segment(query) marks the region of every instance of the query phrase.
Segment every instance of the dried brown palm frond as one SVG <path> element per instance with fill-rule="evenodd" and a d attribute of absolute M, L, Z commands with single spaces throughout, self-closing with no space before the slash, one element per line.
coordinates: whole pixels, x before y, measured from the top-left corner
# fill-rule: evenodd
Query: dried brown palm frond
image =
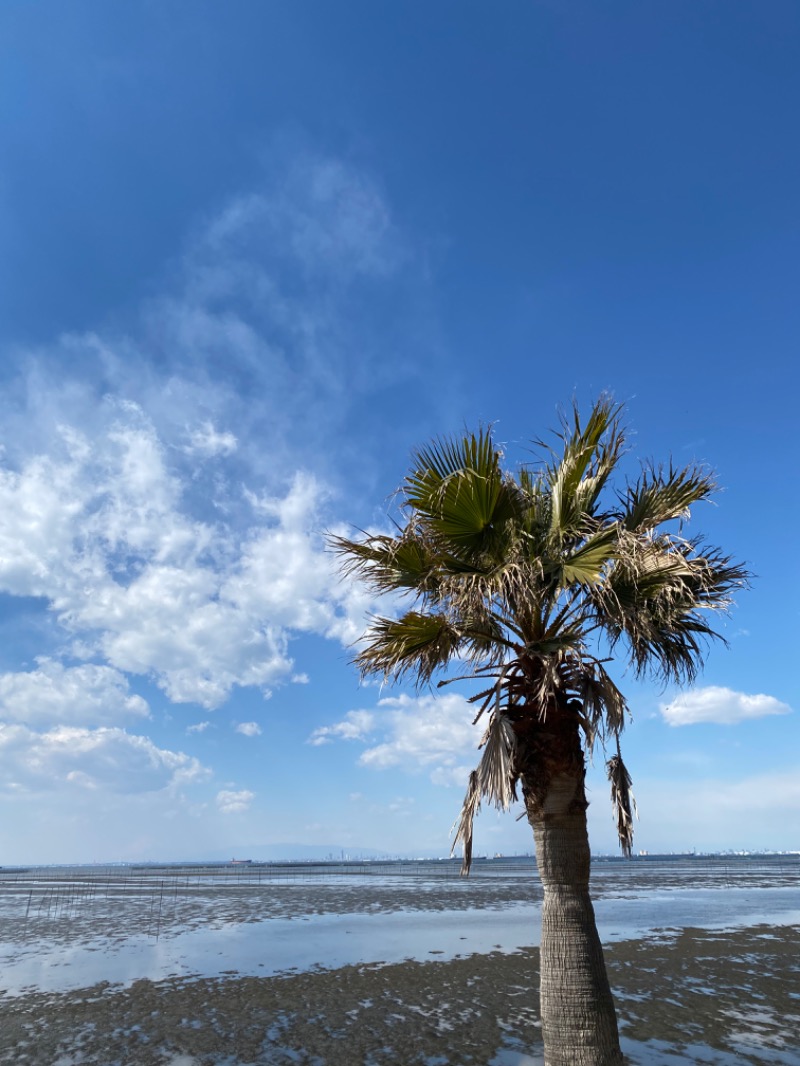
<path fill-rule="evenodd" d="M 516 799 L 515 782 L 512 766 L 513 754 L 515 746 L 515 734 L 507 717 L 497 709 L 492 715 L 481 743 L 483 752 L 478 768 L 478 779 L 481 795 L 485 797 L 499 809 L 507 810 Z"/>
<path fill-rule="evenodd" d="M 618 748 L 618 753 L 609 760 L 607 764 L 608 778 L 611 784 L 611 797 L 615 823 L 621 848 L 625 857 L 630 857 L 633 843 L 633 819 L 634 813 L 638 819 L 638 812 L 632 789 L 632 780 L 623 762 Z"/>
<path fill-rule="evenodd" d="M 481 794 L 478 771 L 473 769 L 469 777 L 467 790 L 460 814 L 453 827 L 456 831 L 451 850 L 451 857 L 460 840 L 463 844 L 463 857 L 461 869 L 461 876 L 468 876 L 472 860 L 473 832 L 473 821 L 480 808 Z"/>
<path fill-rule="evenodd" d="M 583 709 L 583 713 L 591 725 L 593 735 L 598 735 L 602 738 L 609 734 L 617 735 L 623 730 L 628 709 L 626 700 L 603 666 L 602 662 L 590 659 L 587 655 L 582 664 L 574 683 L 575 694 Z"/>

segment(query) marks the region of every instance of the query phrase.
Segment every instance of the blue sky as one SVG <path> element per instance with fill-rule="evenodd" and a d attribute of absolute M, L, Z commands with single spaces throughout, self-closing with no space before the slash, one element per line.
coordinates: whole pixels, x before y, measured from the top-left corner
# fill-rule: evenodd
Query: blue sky
<path fill-rule="evenodd" d="M 721 628 L 730 645 L 711 648 L 704 676 L 691 692 L 663 691 L 617 670 L 635 716 L 624 743 L 641 812 L 635 846 L 648 849 L 799 848 L 800 779 L 796 647 L 800 594 L 794 547 L 798 523 L 796 430 L 800 149 L 796 135 L 798 8 L 794 3 L 404 3 L 188 3 L 8 2 L 0 10 L 0 633 L 0 862 L 192 858 L 290 842 L 395 853 L 446 853 L 477 742 L 463 696 L 359 684 L 348 657 L 375 601 L 339 577 L 322 541 L 325 529 L 380 528 L 413 448 L 436 435 L 491 422 L 513 466 L 574 398 L 585 407 L 605 389 L 627 406 L 631 473 L 640 459 L 709 462 L 723 487 L 714 505 L 697 510 L 691 527 L 749 564 L 758 577 Z M 476 826 L 477 853 L 531 850 L 528 828 L 512 816 L 485 810 Z M 596 851 L 615 850 L 601 755 L 590 773 L 590 830 Z"/>

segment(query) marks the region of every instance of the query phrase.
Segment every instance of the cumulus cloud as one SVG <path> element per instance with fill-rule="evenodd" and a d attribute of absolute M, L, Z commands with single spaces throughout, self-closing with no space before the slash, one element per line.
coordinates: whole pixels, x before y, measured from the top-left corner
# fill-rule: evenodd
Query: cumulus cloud
<path fill-rule="evenodd" d="M 348 712 L 342 721 L 331 726 L 316 728 L 309 738 L 308 743 L 314 746 L 320 746 L 331 742 L 335 739 L 362 740 L 369 735 L 376 717 L 371 712 L 364 710 L 354 710 Z"/>
<path fill-rule="evenodd" d="M 792 708 L 774 697 L 762 694 L 750 695 L 719 686 L 707 686 L 682 693 L 670 703 L 661 704 L 659 709 L 666 722 L 673 727 L 700 723 L 731 724 L 767 716 L 789 714 Z"/>
<path fill-rule="evenodd" d="M 281 495 L 253 497 L 247 524 L 211 522 L 195 515 L 185 501 L 185 483 L 168 462 L 168 452 L 148 417 L 134 403 L 108 404 L 106 425 L 91 440 L 74 428 L 64 425 L 52 453 L 27 456 L 15 467 L 7 461 L 0 468 L 0 590 L 17 595 L 45 597 L 65 631 L 73 636 L 73 653 L 84 658 L 102 658 L 108 665 L 108 673 L 97 667 L 63 675 L 63 680 L 90 686 L 89 709 L 114 688 L 109 714 L 118 709 L 125 690 L 119 671 L 152 677 L 173 702 L 194 702 L 211 709 L 225 702 L 235 686 L 267 687 L 290 679 L 294 672 L 288 644 L 293 632 L 310 632 L 342 640 L 360 629 L 365 594 L 339 579 L 319 532 L 319 506 L 326 493 L 311 475 L 299 473 Z M 45 675 L 10 684 L 46 687 Z M 145 708 L 130 696 L 127 711 L 144 713 Z"/>
<path fill-rule="evenodd" d="M 114 668 L 89 664 L 67 667 L 47 657 L 41 657 L 35 671 L 0 673 L 0 718 L 30 724 L 50 724 L 61 722 L 88 725 L 108 724 L 130 719 L 149 717 L 148 704 L 142 697 L 130 694 L 128 682 L 124 675 Z"/>
<path fill-rule="evenodd" d="M 380 770 L 395 767 L 414 774 L 426 769 L 434 783 L 444 785 L 456 784 L 462 786 L 474 764 L 467 766 L 467 758 L 477 759 L 477 748 L 482 736 L 482 728 L 472 725 L 474 710 L 464 697 L 453 693 L 442 696 L 425 695 L 416 697 L 403 695 L 381 699 L 375 711 L 350 711 L 340 723 L 316 729 L 308 741 L 313 744 L 325 744 L 337 738 L 364 741 L 374 736 L 379 742 L 365 748 L 359 756 L 358 764 Z"/>
<path fill-rule="evenodd" d="M 219 707 L 237 686 L 269 687 L 307 676 L 293 669 L 289 643 L 294 632 L 310 632 L 349 644 L 358 638 L 374 598 L 357 582 L 340 579 L 321 542 L 328 493 L 321 479 L 299 470 L 305 462 L 324 467 L 332 432 L 346 421 L 353 398 L 386 386 L 404 360 L 352 358 L 366 344 L 351 337 L 352 322 L 365 329 L 375 284 L 395 275 L 410 260 L 381 190 L 369 176 L 344 162 L 298 152 L 267 180 L 262 190 L 235 197 L 212 219 L 199 226 L 179 257 L 165 291 L 138 310 L 125 332 L 96 331 L 63 336 L 39 351 L 0 400 L 7 445 L 0 468 L 0 591 L 44 599 L 71 640 L 69 654 L 153 679 L 171 701 Z M 382 320 L 382 351 L 390 343 Z M 351 297 L 363 313 L 350 314 Z"/>
<path fill-rule="evenodd" d="M 360 755 L 359 763 L 381 769 L 393 766 L 400 766 L 411 771 L 428 766 L 432 771 L 453 767 L 464 754 L 477 748 L 482 732 L 479 728 L 471 726 L 474 710 L 461 695 L 449 694 L 440 697 L 429 695 L 414 697 L 403 695 L 380 700 L 378 707 L 384 711 L 385 739 L 382 743 L 368 748 Z"/>
<path fill-rule="evenodd" d="M 278 165 L 255 192 L 233 197 L 216 217 L 199 223 L 184 248 L 175 250 L 163 290 L 138 308 L 115 317 L 116 325 L 58 337 L 34 351 L 9 354 L 0 410 L 0 593 L 39 599 L 47 612 L 40 648 L 51 656 L 0 678 L 0 719 L 7 719 L 5 742 L 16 742 L 43 766 L 56 766 L 56 726 L 81 728 L 71 738 L 74 761 L 59 779 L 67 789 L 102 787 L 101 753 L 108 752 L 112 784 L 124 754 L 132 764 L 131 786 L 169 780 L 169 757 L 149 740 L 96 729 L 144 719 L 148 705 L 128 688 L 128 674 L 158 687 L 170 701 L 216 709 L 240 687 L 256 687 L 267 697 L 273 685 L 308 682 L 307 663 L 292 663 L 293 637 L 308 633 L 349 644 L 359 636 L 374 599 L 359 584 L 340 578 L 319 532 L 327 528 L 336 464 L 348 469 L 349 485 L 371 476 L 370 457 L 344 428 L 351 423 L 354 408 L 412 371 L 407 360 L 392 358 L 393 347 L 419 332 L 410 323 L 422 272 L 415 270 L 378 183 L 348 163 L 298 154 Z M 378 286 L 387 286 L 410 310 L 387 324 Z M 186 733 L 201 733 L 209 727 L 193 708 Z M 196 772 L 192 762 L 174 768 L 172 779 Z M 51 732 L 12 733 L 19 726 Z"/>
<path fill-rule="evenodd" d="M 243 722 L 235 726 L 236 732 L 248 737 L 253 737 L 261 735 L 262 731 L 260 725 L 255 722 Z"/>
<path fill-rule="evenodd" d="M 204 781 L 210 772 L 197 760 L 183 753 L 160 749 L 148 738 L 129 734 L 120 728 L 105 727 L 90 729 L 61 725 L 45 732 L 36 732 L 23 725 L 0 723 L 0 787 L 7 791 L 56 791 L 71 787 L 128 794 L 153 791 Z"/>
<path fill-rule="evenodd" d="M 252 791 L 244 790 L 236 791 L 222 790 L 217 793 L 216 800 L 218 810 L 223 814 L 229 814 L 242 813 L 248 810 L 255 796 Z"/>

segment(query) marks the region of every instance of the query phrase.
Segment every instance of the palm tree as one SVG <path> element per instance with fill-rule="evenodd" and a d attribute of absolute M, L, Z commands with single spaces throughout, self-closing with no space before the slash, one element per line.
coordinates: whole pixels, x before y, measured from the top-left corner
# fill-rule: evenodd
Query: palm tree
<path fill-rule="evenodd" d="M 411 607 L 398 617 L 373 618 L 354 660 L 363 674 L 425 685 L 454 662 L 461 674 L 438 683 L 476 678 L 478 690 L 469 700 L 487 723 L 480 762 L 471 774 L 454 842 L 463 842 L 465 874 L 471 863 L 473 819 L 483 799 L 507 810 L 519 789 L 535 839 L 537 863 L 543 887 L 540 1001 L 546 1066 L 608 1066 L 622 1062 L 615 1011 L 589 893 L 590 855 L 586 820 L 585 756 L 598 740 L 612 751 L 607 766 L 621 847 L 630 856 L 634 807 L 630 778 L 620 755 L 619 738 L 629 713 L 626 700 L 605 666 L 619 650 L 636 674 L 679 683 L 693 681 L 701 667 L 707 638 L 717 637 L 704 612 L 728 608 L 733 591 L 747 583 L 749 573 L 729 557 L 682 532 L 690 507 L 712 495 L 715 480 L 702 468 L 645 465 L 636 481 L 609 491 L 625 447 L 620 406 L 602 396 L 583 423 L 577 409 L 563 419 L 556 449 L 537 443 L 543 459 L 509 474 L 489 431 L 438 440 L 418 451 L 400 492 L 403 519 L 395 535 L 364 535 L 362 539 L 331 538 L 346 571 L 360 575 L 376 591 L 412 597 Z"/>

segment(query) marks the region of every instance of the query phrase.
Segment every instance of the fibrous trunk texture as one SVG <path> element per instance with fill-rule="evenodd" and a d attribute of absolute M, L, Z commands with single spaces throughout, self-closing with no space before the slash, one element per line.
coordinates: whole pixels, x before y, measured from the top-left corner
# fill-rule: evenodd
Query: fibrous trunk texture
<path fill-rule="evenodd" d="M 586 819 L 585 760 L 580 738 L 578 703 L 554 700 L 544 708 L 532 704 L 513 722 L 518 743 L 515 752 L 528 818 L 534 832 L 538 868 L 544 891 L 540 956 L 541 966 L 540 1003 L 546 1066 L 620 1066 L 624 1062 L 620 1048 L 616 1016 L 589 892 L 590 854 Z"/>
<path fill-rule="evenodd" d="M 528 816 L 534 830 L 537 863 L 544 891 L 541 942 L 541 1012 L 546 1066 L 619 1066 L 624 1062 L 620 1048 L 616 1016 L 589 891 L 590 858 L 582 766 L 579 773 L 559 773 L 550 778 L 545 794 L 535 804 L 528 800 Z"/>

